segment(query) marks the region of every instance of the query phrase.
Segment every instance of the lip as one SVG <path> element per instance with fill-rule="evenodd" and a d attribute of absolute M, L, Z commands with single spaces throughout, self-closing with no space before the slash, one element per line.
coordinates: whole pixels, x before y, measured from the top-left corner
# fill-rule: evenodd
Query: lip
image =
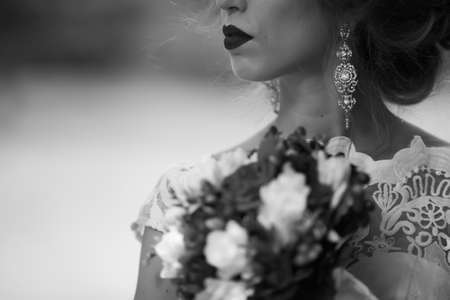
<path fill-rule="evenodd" d="M 226 25 L 222 27 L 223 34 L 225 35 L 224 44 L 224 45 L 227 50 L 231 50 L 239 47 L 247 42 L 252 39 L 254 37 L 250 35 L 239 28 L 233 25 Z"/>

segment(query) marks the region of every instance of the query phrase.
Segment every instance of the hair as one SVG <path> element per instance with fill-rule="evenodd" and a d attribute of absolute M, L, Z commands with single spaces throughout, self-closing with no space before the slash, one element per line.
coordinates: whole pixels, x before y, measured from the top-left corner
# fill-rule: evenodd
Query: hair
<path fill-rule="evenodd" d="M 353 52 L 353 63 L 359 72 L 359 81 L 357 93 L 359 103 L 355 108 L 355 114 L 362 114 L 371 119 L 379 136 L 389 135 L 388 120 L 392 115 L 384 104 L 383 99 L 395 104 L 406 105 L 415 104 L 420 102 L 430 95 L 435 85 L 438 73 L 442 64 L 442 49 L 450 50 L 450 0 L 320 0 L 322 7 L 334 17 L 337 23 L 343 20 L 348 21 L 352 24 L 352 32 L 351 45 Z M 210 0 L 196 0 L 197 8 L 203 9 L 207 7 L 208 12 L 206 20 L 210 21 L 217 13 Z M 270 89 L 273 85 L 262 82 Z"/>
<path fill-rule="evenodd" d="M 348 0 L 320 0 L 324 8 L 335 15 L 338 20 L 350 19 L 353 26 L 351 45 L 354 55 L 353 61 L 359 73 L 359 81 L 357 93 L 359 104 L 355 108 L 355 115 L 363 116 L 370 120 L 381 140 L 389 139 L 389 123 L 393 116 L 384 104 L 383 100 L 396 104 L 407 105 L 419 103 L 430 95 L 435 85 L 442 62 L 442 49 L 450 50 L 450 0 Z"/>

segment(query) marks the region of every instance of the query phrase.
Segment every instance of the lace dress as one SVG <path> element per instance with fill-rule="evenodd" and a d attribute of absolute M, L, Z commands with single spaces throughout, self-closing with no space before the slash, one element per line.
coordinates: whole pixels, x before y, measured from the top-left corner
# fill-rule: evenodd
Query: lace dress
<path fill-rule="evenodd" d="M 327 145 L 327 151 L 332 154 L 343 153 L 356 165 L 370 174 L 371 178 L 368 189 L 376 208 L 373 213 L 370 226 L 359 231 L 351 241 L 345 255 L 348 270 L 369 287 L 380 300 L 409 299 L 450 300 L 450 147 L 427 147 L 420 137 L 416 136 L 411 142 L 410 147 L 400 150 L 389 160 L 374 160 L 369 156 L 356 150 L 351 140 L 345 137 L 333 137 Z M 163 216 L 168 207 L 176 202 L 176 185 L 183 177 L 183 173 L 193 165 L 188 163 L 174 166 L 162 176 L 148 200 L 141 208 L 138 219 L 132 224 L 136 237 L 141 241 L 145 225 L 164 232 Z"/>

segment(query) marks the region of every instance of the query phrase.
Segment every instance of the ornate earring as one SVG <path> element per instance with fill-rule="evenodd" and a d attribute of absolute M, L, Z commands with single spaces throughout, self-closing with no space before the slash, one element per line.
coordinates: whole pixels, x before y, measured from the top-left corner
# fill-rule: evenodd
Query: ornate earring
<path fill-rule="evenodd" d="M 357 101 L 352 94 L 356 91 L 356 88 L 358 83 L 357 76 L 357 72 L 355 66 L 350 62 L 353 54 L 347 42 L 349 41 L 351 29 L 349 24 L 344 24 L 339 28 L 339 33 L 341 40 L 341 44 L 336 54 L 339 61 L 334 76 L 334 83 L 339 96 L 338 105 L 344 110 L 345 128 L 348 130 L 350 126 L 350 113 Z"/>

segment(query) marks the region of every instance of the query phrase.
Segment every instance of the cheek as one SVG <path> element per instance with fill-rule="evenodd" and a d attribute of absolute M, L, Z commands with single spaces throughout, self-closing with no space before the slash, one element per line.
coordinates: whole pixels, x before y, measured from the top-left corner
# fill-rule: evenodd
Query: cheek
<path fill-rule="evenodd" d="M 317 4 L 317 0 L 312 1 L 310 0 L 276 0 L 287 5 L 280 4 L 277 10 L 273 11 L 270 18 L 271 22 L 264 23 L 264 28 L 261 43 L 261 63 L 265 64 L 267 68 L 279 73 L 294 71 L 299 68 L 303 69 L 320 65 L 326 54 L 327 47 L 331 40 L 330 27 L 328 20 L 322 13 Z"/>
<path fill-rule="evenodd" d="M 250 19 L 258 30 L 255 41 L 251 43 L 238 54 L 232 56 L 231 62 L 234 73 L 240 78 L 255 81 L 263 81 L 270 80 L 285 74 L 301 70 L 306 71 L 311 70 L 315 71 L 322 66 L 324 59 L 329 56 L 327 52 L 327 47 L 332 39 L 329 20 L 324 15 L 316 0 L 247 0 L 249 4 Z"/>
<path fill-rule="evenodd" d="M 323 24 L 305 23 L 295 32 L 279 37 L 281 38 L 268 49 L 267 58 L 269 64 L 279 64 L 279 67 L 288 66 L 302 69 L 320 66 L 327 56 L 327 51 L 326 51 L 330 38 L 326 29 L 314 25 L 321 25 Z"/>
<path fill-rule="evenodd" d="M 252 55 L 254 56 L 235 56 L 231 58 L 231 63 L 232 69 L 235 75 L 240 78 L 245 80 L 256 81 L 262 81 L 271 80 L 277 76 L 274 76 L 273 67 L 267 64 L 268 60 L 259 56 Z"/>
<path fill-rule="evenodd" d="M 305 5 L 293 12 L 285 12 L 285 17 L 278 16 L 279 24 L 268 29 L 268 37 L 267 50 L 269 55 L 268 59 L 272 60 L 276 56 L 278 56 L 278 61 L 287 63 L 301 67 L 305 67 L 309 64 L 318 64 L 324 57 L 326 48 L 329 43 L 331 38 L 329 22 L 319 9 L 317 5 Z M 277 59 L 272 62 L 276 63 Z"/>

